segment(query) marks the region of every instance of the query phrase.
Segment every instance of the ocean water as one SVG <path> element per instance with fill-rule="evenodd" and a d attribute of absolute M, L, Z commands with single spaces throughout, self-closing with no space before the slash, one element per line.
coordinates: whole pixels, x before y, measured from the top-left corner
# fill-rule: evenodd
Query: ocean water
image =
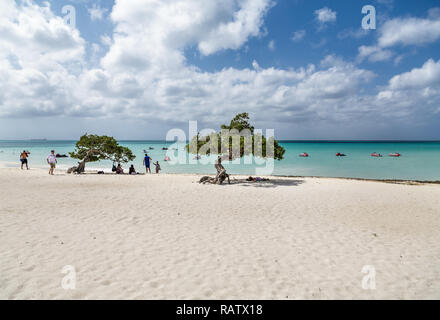
<path fill-rule="evenodd" d="M 286 149 L 285 158 L 280 161 L 275 161 L 272 175 L 303 176 L 345 177 L 381 179 L 440 180 L 440 142 L 357 142 L 349 141 L 345 142 L 319 141 L 282 141 L 281 145 Z M 174 146 L 178 151 L 167 151 L 176 154 L 180 152 L 187 160 L 182 163 L 174 164 L 163 161 L 167 153 L 161 147 L 171 147 L 174 142 L 156 141 L 120 141 L 120 144 L 129 147 L 136 156 L 135 160 L 123 166 L 127 168 L 129 164 L 133 164 L 138 171 L 142 170 L 143 149 L 147 149 L 150 157 L 160 162 L 163 173 L 199 173 L 214 174 L 215 170 L 212 163 L 187 163 L 195 157 L 185 153 L 183 143 Z M 75 141 L 51 141 L 47 140 L 11 141 L 0 140 L 0 162 L 2 166 L 13 167 L 20 167 L 19 156 L 22 150 L 27 150 L 31 152 L 29 163 L 31 167 L 46 167 L 45 159 L 52 148 L 59 154 L 67 154 L 74 149 Z M 240 159 L 240 164 L 224 164 L 229 173 L 256 175 L 256 169 L 265 166 L 256 164 L 253 158 L 245 158 L 253 164 L 245 163 L 244 159 Z M 88 163 L 85 169 L 103 169 L 107 171 L 111 170 L 111 161 L 102 161 L 95 163 Z M 59 158 L 59 169 L 64 169 L 76 164 L 77 160 L 69 158 Z M 392 158 L 387 154 L 397 152 L 403 155 L 399 158 Z M 382 153 L 383 158 L 375 158 L 370 156 L 372 152 Z M 311 156 L 305 159 L 298 156 L 303 152 L 307 152 Z M 346 157 L 341 158 L 334 156 L 338 152 L 345 153 Z M 204 157 L 202 161 L 206 162 L 215 158 Z M 155 150 L 148 150 L 149 146 Z"/>

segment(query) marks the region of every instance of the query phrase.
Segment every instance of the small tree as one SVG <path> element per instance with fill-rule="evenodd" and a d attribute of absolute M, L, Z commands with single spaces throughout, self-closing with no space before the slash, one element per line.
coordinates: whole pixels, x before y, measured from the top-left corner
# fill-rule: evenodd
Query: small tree
<path fill-rule="evenodd" d="M 227 178 L 229 181 L 229 176 L 221 163 L 224 160 L 233 160 L 248 155 L 253 155 L 260 156 L 264 158 L 273 158 L 276 160 L 282 160 L 284 156 L 285 150 L 272 136 L 268 139 L 260 133 L 255 134 L 254 128 L 249 122 L 249 117 L 248 113 L 239 113 L 231 121 L 229 125 L 222 125 L 220 130 L 237 130 L 235 135 L 233 132 L 231 135 L 222 137 L 221 133 L 214 132 L 207 136 L 201 138 L 198 133 L 186 147 L 189 153 L 195 154 L 199 154 L 201 148 L 205 151 L 204 153 L 208 155 L 212 153 L 220 155 L 215 165 L 217 172 L 216 178 L 203 177 L 204 182 L 208 182 L 221 184 Z M 267 149 L 267 145 L 274 145 L 273 151 Z M 202 148 L 207 145 L 215 146 L 213 148 Z M 224 150 L 229 150 L 225 154 Z M 210 142 L 217 142 L 212 144 Z"/>
<path fill-rule="evenodd" d="M 81 160 L 78 166 L 69 169 L 68 173 L 76 172 L 77 173 L 83 173 L 85 170 L 85 164 L 88 162 L 94 162 L 102 160 L 109 160 L 120 163 L 126 163 L 135 159 L 135 156 L 129 148 L 121 146 L 118 143 L 113 137 L 84 134 L 76 144 L 76 147 L 74 151 L 69 153 L 70 157 Z"/>

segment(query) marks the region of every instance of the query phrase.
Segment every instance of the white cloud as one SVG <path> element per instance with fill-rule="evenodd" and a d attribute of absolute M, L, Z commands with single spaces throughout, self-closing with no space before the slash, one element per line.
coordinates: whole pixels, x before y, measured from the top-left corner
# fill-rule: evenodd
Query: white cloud
<path fill-rule="evenodd" d="M 440 18 L 440 7 L 435 7 L 428 10 L 428 18 L 432 19 L 436 19 Z"/>
<path fill-rule="evenodd" d="M 361 28 L 357 29 L 345 29 L 339 32 L 337 36 L 340 39 L 353 38 L 358 39 L 367 35 L 368 35 L 369 31 Z"/>
<path fill-rule="evenodd" d="M 357 58 L 359 62 L 363 61 L 366 57 L 368 60 L 372 62 L 383 61 L 389 60 L 393 55 L 393 54 L 390 50 L 386 50 L 381 48 L 377 46 L 362 46 L 358 48 L 359 52 L 358 56 Z"/>
<path fill-rule="evenodd" d="M 276 48 L 275 42 L 274 40 L 270 40 L 268 44 L 268 47 L 270 51 L 274 51 Z"/>
<path fill-rule="evenodd" d="M 392 8 L 394 4 L 394 0 L 376 0 L 379 4 L 384 5 L 389 8 Z"/>
<path fill-rule="evenodd" d="M 434 19 L 406 18 L 398 18 L 387 21 L 380 30 L 380 35 L 378 41 L 378 45 L 383 48 L 398 45 L 420 45 L 433 42 L 440 38 L 440 18 L 438 17 Z"/>
<path fill-rule="evenodd" d="M 210 30 L 207 30 L 208 34 L 202 36 L 198 46 L 200 50 L 203 54 L 208 55 L 220 50 L 229 49 L 238 49 L 245 43 L 250 36 L 259 36 L 261 33 L 261 27 L 263 23 L 263 18 L 267 11 L 274 4 L 269 0 L 244 0 L 235 3 L 238 4 L 233 13 L 233 21 L 223 21 Z M 216 11 L 216 14 L 221 13 L 222 9 L 220 12 Z"/>
<path fill-rule="evenodd" d="M 253 60 L 252 65 L 253 68 L 257 71 L 261 70 L 261 69 L 257 61 L 255 60 Z"/>
<path fill-rule="evenodd" d="M 429 59 L 419 68 L 415 68 L 410 71 L 399 74 L 391 78 L 388 83 L 376 96 L 376 100 L 379 104 L 384 106 L 385 112 L 393 112 L 395 116 L 403 116 L 410 119 L 415 116 L 419 118 L 432 119 L 432 116 L 440 111 L 440 59 L 436 63 L 433 59 Z"/>
<path fill-rule="evenodd" d="M 421 68 L 415 68 L 408 72 L 403 73 L 399 75 L 394 76 L 389 82 L 389 88 L 393 90 L 417 89 L 430 87 L 434 86 L 436 87 L 440 87 L 440 59 L 436 62 L 432 59 L 428 59 Z"/>
<path fill-rule="evenodd" d="M 323 8 L 316 10 L 315 11 L 316 18 L 320 23 L 324 23 L 335 22 L 336 20 L 337 13 L 329 8 L 327 7 L 323 7 Z"/>
<path fill-rule="evenodd" d="M 106 46 L 110 46 L 112 45 L 112 41 L 111 37 L 107 36 L 109 35 L 104 35 L 102 36 L 101 36 L 100 40 L 102 44 Z"/>
<path fill-rule="evenodd" d="M 91 8 L 88 8 L 88 10 L 90 17 L 92 21 L 101 20 L 103 19 L 105 14 L 108 10 L 106 8 L 102 8 L 98 5 L 94 4 Z"/>
<path fill-rule="evenodd" d="M 0 3 L 0 30 L 4 31 L 0 40 L 0 117 L 45 116 L 72 116 L 90 118 L 144 119 L 177 123 L 192 119 L 203 121 L 225 121 L 238 111 L 248 111 L 269 122 L 288 122 L 297 119 L 308 121 L 324 120 L 348 122 L 387 110 L 398 108 L 408 101 L 402 88 L 418 81 L 421 85 L 416 90 L 420 105 L 427 105 L 428 109 L 416 109 L 411 112 L 432 111 L 431 107 L 438 97 L 438 86 L 431 85 L 437 78 L 428 75 L 438 73 L 438 63 L 428 61 L 423 67 L 397 77 L 377 96 L 362 94 L 362 88 L 376 76 L 371 72 L 335 56 L 327 56 L 319 66 L 311 65 L 296 69 L 283 69 L 261 66 L 255 61 L 247 69 L 226 68 L 216 72 L 203 71 L 189 64 L 183 52 L 188 47 L 198 48 L 203 54 L 209 54 L 225 49 L 235 49 L 243 47 L 248 39 L 263 32 L 263 16 L 270 6 L 270 1 L 241 1 L 237 0 L 207 1 L 198 0 L 176 1 L 130 0 L 130 5 L 125 1 L 117 0 L 111 14 L 115 27 L 114 33 L 101 39 L 103 46 L 92 45 L 94 52 L 107 51 L 100 64 L 89 70 L 83 58 L 85 42 L 77 31 L 67 26 L 46 7 L 41 7 L 34 4 L 21 6 L 11 1 Z M 215 36 L 219 30 L 232 22 L 231 30 L 238 30 L 240 35 L 229 33 L 235 40 Z M 233 27 L 234 21 L 241 21 L 242 27 Z"/>
<path fill-rule="evenodd" d="M 15 2 L 7 1 L 3 1 L 0 5 L 0 47 L 0 54 L 10 54 L 17 57 L 23 67 L 31 66 L 36 67 L 44 65 L 52 65 L 56 63 L 72 61 L 81 61 L 84 54 L 84 46 L 85 42 L 80 36 L 78 31 L 65 24 L 62 18 L 55 16 L 51 11 L 49 6 L 41 7 L 31 3 L 25 2 L 19 7 Z"/>
<path fill-rule="evenodd" d="M 209 55 L 225 49 L 237 49 L 243 46 L 250 37 L 262 35 L 263 17 L 272 4 L 271 0 L 226 0 L 210 1 L 198 0 L 176 1 L 132 0 L 128 6 L 126 2 L 118 0 L 115 4 L 111 17 L 116 26 L 113 38 L 114 43 L 103 61 L 103 65 L 108 68 L 136 69 L 148 67 L 153 60 L 156 67 L 169 69 L 178 68 L 186 61 L 182 51 L 187 47 L 196 46 L 202 55 Z"/>
<path fill-rule="evenodd" d="M 371 61 L 382 61 L 389 60 L 394 54 L 388 49 L 397 45 L 406 46 L 413 45 L 418 46 L 437 41 L 440 37 L 440 15 L 436 14 L 437 8 L 434 8 L 429 11 L 428 18 L 424 19 L 411 17 L 405 18 L 397 18 L 386 21 L 378 30 L 379 34 L 376 45 L 370 46 L 360 46 L 358 58 L 361 61 L 367 58 Z"/>
<path fill-rule="evenodd" d="M 291 38 L 292 41 L 296 42 L 301 40 L 305 37 L 306 33 L 306 31 L 304 30 L 299 30 L 294 32 Z"/>
<path fill-rule="evenodd" d="M 0 116 L 45 115 L 62 114 L 64 105 L 68 109 L 73 105 L 72 92 L 75 88 L 76 78 L 74 70 L 78 70 L 84 63 L 85 42 L 80 36 L 78 30 L 72 28 L 64 23 L 63 19 L 54 15 L 48 4 L 40 6 L 28 1 L 18 4 L 13 1 L 1 1 L 0 6 L 0 57 L 0 89 L 3 93 L 0 109 Z"/>

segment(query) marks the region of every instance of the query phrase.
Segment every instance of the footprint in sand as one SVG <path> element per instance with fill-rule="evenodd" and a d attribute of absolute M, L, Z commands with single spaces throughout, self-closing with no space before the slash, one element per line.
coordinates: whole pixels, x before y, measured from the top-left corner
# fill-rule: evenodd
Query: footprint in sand
<path fill-rule="evenodd" d="M 30 272 L 34 270 L 36 267 L 37 266 L 33 265 L 29 267 L 24 269 L 24 271 Z"/>

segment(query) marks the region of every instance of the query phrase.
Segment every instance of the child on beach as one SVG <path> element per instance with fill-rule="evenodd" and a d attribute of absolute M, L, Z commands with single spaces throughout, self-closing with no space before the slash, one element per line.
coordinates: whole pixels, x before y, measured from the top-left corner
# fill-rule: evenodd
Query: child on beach
<path fill-rule="evenodd" d="M 160 165 L 158 161 L 155 162 L 157 163 L 153 163 L 155 166 L 156 170 L 156 174 L 159 174 L 159 172 L 161 169 Z"/>
<path fill-rule="evenodd" d="M 20 154 L 21 168 L 23 171 L 23 166 L 25 163 L 27 170 L 29 170 L 28 163 L 28 159 L 26 158 L 28 158 L 30 154 L 31 153 L 25 150 L 22 150 L 24 151 Z"/>
<path fill-rule="evenodd" d="M 56 167 L 57 161 L 56 157 L 55 152 L 54 150 L 51 150 L 51 154 L 47 157 L 47 163 L 48 163 L 50 167 L 49 174 L 52 175 L 54 174 L 54 170 Z"/>

